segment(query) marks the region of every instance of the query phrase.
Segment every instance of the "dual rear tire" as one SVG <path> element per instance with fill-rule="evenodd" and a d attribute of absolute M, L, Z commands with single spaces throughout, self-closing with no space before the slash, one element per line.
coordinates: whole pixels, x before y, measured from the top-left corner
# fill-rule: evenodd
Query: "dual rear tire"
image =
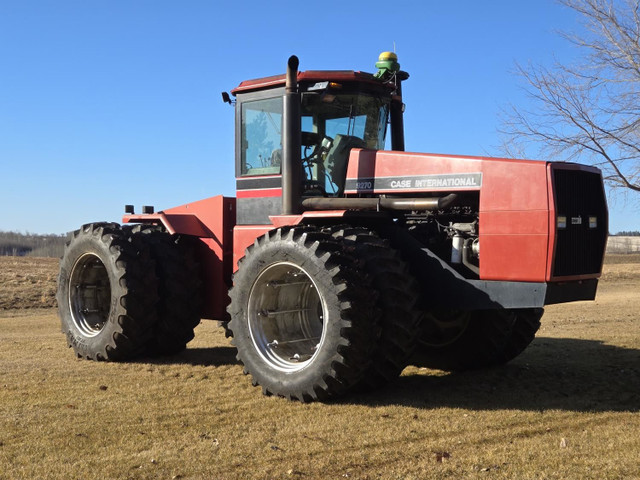
<path fill-rule="evenodd" d="M 69 345 L 79 357 L 96 360 L 128 360 L 144 354 L 168 354 L 182 350 L 193 336 L 193 328 L 199 322 L 197 275 L 187 266 L 193 264 L 183 254 L 172 236 L 158 230 L 138 227 L 123 229 L 116 223 L 92 223 L 70 234 L 60 266 L 58 282 L 57 300 L 62 329 Z"/>
<path fill-rule="evenodd" d="M 149 225 L 136 225 L 130 228 L 125 228 L 125 232 L 131 243 L 141 250 L 148 249 L 155 265 L 155 274 L 158 280 L 157 285 L 158 298 L 156 307 L 157 320 L 146 348 L 148 355 L 169 355 L 177 353 L 185 349 L 188 342 L 194 338 L 194 329 L 200 322 L 201 303 L 202 299 L 199 266 L 194 258 L 194 247 L 190 238 L 167 233 L 160 227 Z"/>

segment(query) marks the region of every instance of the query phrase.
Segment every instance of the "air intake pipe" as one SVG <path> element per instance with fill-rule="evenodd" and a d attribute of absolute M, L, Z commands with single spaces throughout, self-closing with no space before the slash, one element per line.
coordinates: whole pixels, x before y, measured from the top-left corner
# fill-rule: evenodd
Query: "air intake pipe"
<path fill-rule="evenodd" d="M 388 210 L 411 211 L 433 211 L 448 208 L 455 205 L 459 198 L 459 194 L 450 194 L 442 197 L 406 198 L 390 198 L 386 197 L 366 198 L 331 198 L 317 197 L 307 198 L 303 200 L 302 205 L 305 210 L 328 210 L 332 209 L 341 210 Z"/>
<path fill-rule="evenodd" d="M 282 215 L 293 215 L 301 213 L 301 203 L 302 171 L 300 153 L 301 155 L 301 96 L 298 90 L 297 77 L 299 62 L 297 56 L 291 56 L 288 60 L 286 76 L 285 91 L 283 99 L 283 125 L 282 146 L 283 150 L 282 167 Z"/>

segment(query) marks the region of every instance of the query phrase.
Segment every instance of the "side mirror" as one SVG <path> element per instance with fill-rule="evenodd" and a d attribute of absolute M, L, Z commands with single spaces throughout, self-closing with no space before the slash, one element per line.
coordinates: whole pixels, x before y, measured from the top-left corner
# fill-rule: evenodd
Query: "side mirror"
<path fill-rule="evenodd" d="M 233 101 L 232 101 L 228 92 L 223 92 L 221 93 L 223 102 L 230 104 L 228 105 L 233 105 Z"/>

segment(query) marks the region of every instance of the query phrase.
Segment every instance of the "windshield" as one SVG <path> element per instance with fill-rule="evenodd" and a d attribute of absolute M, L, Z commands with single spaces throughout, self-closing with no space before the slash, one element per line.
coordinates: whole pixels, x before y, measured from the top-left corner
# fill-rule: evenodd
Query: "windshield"
<path fill-rule="evenodd" d="M 323 93 L 304 93 L 302 100 L 302 157 L 306 178 L 304 187 L 305 195 L 337 196 L 343 193 L 348 158 L 351 148 L 383 149 L 384 145 L 389 107 L 389 98 L 373 96 L 360 93 Z"/>
<path fill-rule="evenodd" d="M 381 97 L 360 92 L 322 92 L 306 92 L 302 95 L 301 140 L 301 158 L 305 175 L 302 195 L 337 196 L 343 194 L 349 151 L 354 148 L 384 149 L 387 120 L 389 112 L 389 97 Z M 278 175 L 281 171 L 282 151 L 282 96 L 246 101 L 241 103 L 241 176 Z"/>

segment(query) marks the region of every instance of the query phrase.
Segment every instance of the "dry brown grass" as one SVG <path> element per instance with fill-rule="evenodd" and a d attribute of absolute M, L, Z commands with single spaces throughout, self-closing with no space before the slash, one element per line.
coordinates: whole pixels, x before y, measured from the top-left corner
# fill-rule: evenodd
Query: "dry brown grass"
<path fill-rule="evenodd" d="M 56 307 L 55 297 L 59 260 L 52 258 L 22 257 L 0 256 L 0 310 Z"/>
<path fill-rule="evenodd" d="M 0 311 L 5 310 L 40 308 L 52 307 L 56 306 L 55 294 L 59 263 L 58 259 L 49 258 L 15 257 L 0 256 Z M 640 264 L 640 254 L 608 254 L 605 259 L 605 279 L 608 279 L 607 275 L 633 275 L 632 269 L 625 267 L 621 270 L 610 266 L 615 265 Z M 640 266 L 637 273 L 640 275 Z"/>
<path fill-rule="evenodd" d="M 159 360 L 145 359 L 135 363 L 100 363 L 77 360 L 65 344 L 54 309 L 0 311 L 0 479 L 109 479 L 323 479 L 327 478 L 380 479 L 621 479 L 640 478 L 640 325 L 638 321 L 640 274 L 637 264 L 608 264 L 597 301 L 548 307 L 538 339 L 523 355 L 505 367 L 480 372 L 453 374 L 409 367 L 394 385 L 375 393 L 350 396 L 343 402 L 305 405 L 262 396 L 234 361 L 234 352 L 214 322 L 203 322 L 185 353 Z"/>
<path fill-rule="evenodd" d="M 605 257 L 605 264 L 636 264 L 640 263 L 640 254 L 607 254 Z"/>

